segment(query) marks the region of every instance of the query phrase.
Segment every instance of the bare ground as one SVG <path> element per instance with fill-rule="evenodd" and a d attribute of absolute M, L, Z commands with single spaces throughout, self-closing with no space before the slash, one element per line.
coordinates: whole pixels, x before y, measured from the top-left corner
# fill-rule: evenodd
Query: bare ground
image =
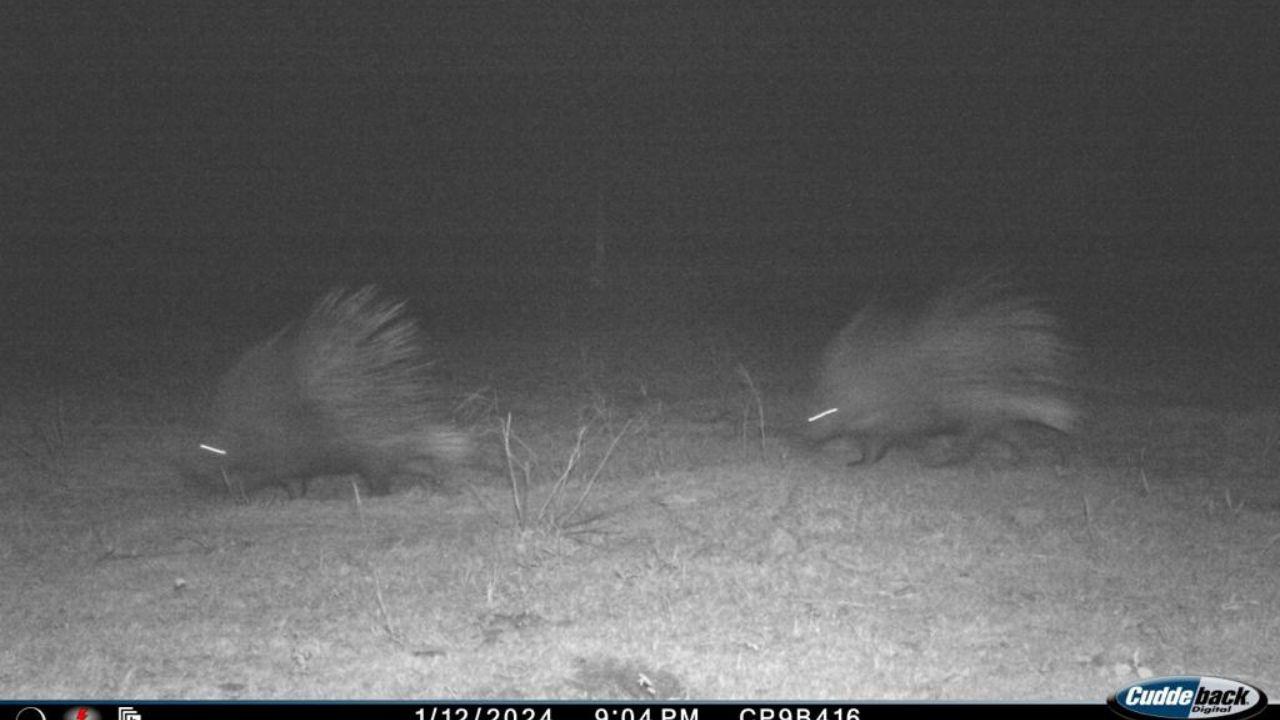
<path fill-rule="evenodd" d="M 1280 685 L 1280 412 L 1183 406 L 1130 395 L 1093 398 L 1088 428 L 1070 441 L 1063 463 L 1040 458 L 1016 463 L 990 452 L 961 467 L 933 469 L 902 452 L 871 468 L 848 468 L 835 458 L 792 443 L 771 422 L 761 440 L 754 400 L 735 364 L 694 347 L 662 347 L 665 358 L 707 358 L 701 365 L 599 355 L 585 344 L 566 354 L 485 350 L 490 365 L 459 381 L 489 388 L 484 409 L 471 415 L 486 451 L 439 488 L 406 482 L 391 497 L 357 497 L 349 478 L 325 480 L 300 501 L 264 490 L 242 505 L 223 493 L 195 491 L 179 479 L 170 460 L 186 450 L 195 430 L 180 385 L 122 397 L 108 389 L 40 394 L 2 408 L 5 451 L 0 461 L 0 609 L 0 688 L 22 698 L 414 698 L 441 697 L 652 698 L 1044 699 L 1098 701 L 1125 683 L 1148 675 L 1207 674 L 1240 679 L 1265 689 Z M 514 493 L 497 428 L 508 415 L 528 468 L 529 488 Z M 759 372 L 766 415 L 785 414 L 792 394 L 780 376 Z M 581 458 L 563 473 L 584 426 Z"/>

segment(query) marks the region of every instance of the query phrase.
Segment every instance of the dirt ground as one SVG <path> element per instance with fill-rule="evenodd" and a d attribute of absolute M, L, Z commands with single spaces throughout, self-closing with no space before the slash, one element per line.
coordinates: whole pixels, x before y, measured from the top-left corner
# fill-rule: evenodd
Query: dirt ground
<path fill-rule="evenodd" d="M 559 343 L 518 347 L 496 340 L 463 341 L 450 349 L 459 387 L 475 393 L 465 418 L 480 438 L 480 456 L 439 484 L 405 479 L 390 497 L 368 497 L 348 478 L 320 479 L 301 500 L 267 488 L 242 500 L 182 481 L 173 463 L 199 439 L 192 379 L 60 387 L 9 402 L 0 411 L 6 450 L 0 460 L 0 688 L 14 698 L 665 698 L 1044 699 L 1100 702 L 1114 689 L 1142 677 L 1194 673 L 1236 678 L 1268 690 L 1280 685 L 1280 412 L 1175 403 L 1097 371 L 1092 386 L 1126 389 L 1086 397 L 1087 423 L 1060 453 L 1013 459 L 989 449 L 961 467 L 927 468 L 911 452 L 895 452 L 874 467 L 857 467 L 788 439 L 796 386 L 789 369 L 732 353 L 700 333 L 661 342 Z M 500 430 L 508 418 L 513 464 L 507 460 Z"/>

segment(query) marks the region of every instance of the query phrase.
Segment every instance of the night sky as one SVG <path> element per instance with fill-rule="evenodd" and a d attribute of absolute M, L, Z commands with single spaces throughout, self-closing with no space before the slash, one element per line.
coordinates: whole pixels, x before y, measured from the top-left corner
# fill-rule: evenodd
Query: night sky
<path fill-rule="evenodd" d="M 1280 154 L 1280 12 L 1263 3 L 1208 3 L 1154 11 L 1145 3 L 387 3 L 316 3 L 189 8 L 182 4 L 23 4 L 7 11 L 0 49 L 5 97 L 0 112 L 0 256 L 11 337 L 133 322 L 206 298 L 205 317 L 263 307 L 340 282 L 377 281 L 397 288 L 430 286 L 435 306 L 520 284 L 520 302 L 587 284 L 598 243 L 606 249 L 603 277 L 617 289 L 695 282 L 724 287 L 866 282 L 883 275 L 928 275 L 956 266 L 1014 265 L 1081 307 L 1084 324 L 1160 318 L 1177 339 L 1270 339 L 1280 301 L 1277 165 Z"/>

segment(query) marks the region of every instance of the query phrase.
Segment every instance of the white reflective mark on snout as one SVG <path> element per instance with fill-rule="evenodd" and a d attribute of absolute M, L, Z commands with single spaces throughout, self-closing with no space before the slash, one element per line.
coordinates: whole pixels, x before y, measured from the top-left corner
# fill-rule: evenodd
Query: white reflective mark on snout
<path fill-rule="evenodd" d="M 815 415 L 808 418 L 806 422 L 814 422 L 822 418 L 837 412 L 840 410 L 834 407 L 823 411 Z"/>
<path fill-rule="evenodd" d="M 215 454 L 224 456 L 227 455 L 227 451 L 223 449 L 212 446 L 205 444 L 200 444 L 199 448 Z"/>

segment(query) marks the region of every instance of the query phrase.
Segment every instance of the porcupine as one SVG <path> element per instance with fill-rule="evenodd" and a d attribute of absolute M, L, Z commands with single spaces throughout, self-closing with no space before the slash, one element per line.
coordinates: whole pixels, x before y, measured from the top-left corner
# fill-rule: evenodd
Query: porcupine
<path fill-rule="evenodd" d="M 804 434 L 811 441 L 822 443 L 839 438 L 850 440 L 861 454 L 849 464 L 873 464 L 894 446 L 931 447 L 927 463 L 941 465 L 967 460 L 983 442 L 1001 441 L 1018 451 L 1025 426 L 1041 426 L 1067 434 L 1076 426 L 1080 413 L 1070 398 L 1071 349 L 1059 334 L 1058 321 L 1032 296 L 1017 290 L 1015 283 L 999 273 L 965 275 L 931 296 L 879 298 L 862 309 L 832 340 L 821 357 Z"/>
<path fill-rule="evenodd" d="M 321 475 L 358 474 L 375 494 L 387 494 L 395 476 L 462 461 L 470 451 L 470 438 L 452 427 L 440 405 L 421 331 L 415 322 L 404 314 L 404 303 L 383 300 L 373 285 L 354 292 L 332 290 L 315 305 L 307 317 L 248 350 L 221 379 L 213 405 L 214 436 L 203 448 L 220 455 L 225 476 L 243 492 L 271 484 L 282 486 L 290 496 L 305 493 L 308 480 Z"/>

